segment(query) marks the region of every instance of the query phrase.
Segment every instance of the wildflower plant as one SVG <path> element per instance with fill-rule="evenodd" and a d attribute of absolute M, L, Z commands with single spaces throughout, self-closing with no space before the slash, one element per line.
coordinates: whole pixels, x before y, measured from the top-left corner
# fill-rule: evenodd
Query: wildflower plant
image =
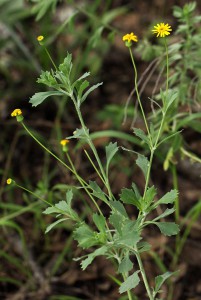
<path fill-rule="evenodd" d="M 151 184 L 150 179 L 155 151 L 173 135 L 163 137 L 166 118 L 168 112 L 176 98 L 175 94 L 170 91 L 168 86 L 169 74 L 167 43 L 165 42 L 164 52 L 166 56 L 167 69 L 166 89 L 161 92 L 162 104 L 160 114 L 160 124 L 159 128 L 154 128 L 152 123 L 148 122 L 141 100 L 137 83 L 137 70 L 132 49 L 133 42 L 138 42 L 138 38 L 133 32 L 122 37 L 129 52 L 134 72 L 134 83 L 137 99 L 146 128 L 146 132 L 139 128 L 133 128 L 135 136 L 146 145 L 148 155 L 147 156 L 132 150 L 123 148 L 115 142 L 110 142 L 105 148 L 105 159 L 102 161 L 92 139 L 91 134 L 84 121 L 81 110 L 89 94 L 103 83 L 98 83 L 91 86 L 87 79 L 91 73 L 87 72 L 76 79 L 72 78 L 73 63 L 71 54 L 68 52 L 63 62 L 57 68 L 44 43 L 44 37 L 37 39 L 46 52 L 54 68 L 49 71 L 42 71 L 38 81 L 48 87 L 49 91 L 36 93 L 29 101 L 34 107 L 39 105 L 50 96 L 66 96 L 74 107 L 81 125 L 72 134 L 59 142 L 66 156 L 66 161 L 62 160 L 39 141 L 27 127 L 22 118 L 21 123 L 24 128 L 41 147 L 56 159 L 77 178 L 78 186 L 92 202 L 92 215 L 93 225 L 82 219 L 72 205 L 73 201 L 73 189 L 68 189 L 65 199 L 53 204 L 48 203 L 49 207 L 45 209 L 44 214 L 55 216 L 55 221 L 47 227 L 46 232 L 52 230 L 57 224 L 70 220 L 75 223 L 74 238 L 82 249 L 91 249 L 90 253 L 76 259 L 81 261 L 81 267 L 84 271 L 97 256 L 103 256 L 115 262 L 117 273 L 121 275 L 123 280 L 119 289 L 120 293 L 127 293 L 128 299 L 132 300 L 132 290 L 142 281 L 150 300 L 157 300 L 163 284 L 173 273 L 168 271 L 156 277 L 154 286 L 150 285 L 141 257 L 143 252 L 150 251 L 151 246 L 143 237 L 143 230 L 148 226 L 154 226 L 160 230 L 161 234 L 168 236 L 177 235 L 180 227 L 174 222 L 167 222 L 163 219 L 175 212 L 174 204 L 178 194 L 177 190 L 173 189 L 161 197 L 157 197 L 157 188 Z M 134 181 L 130 187 L 122 189 L 118 198 L 114 195 L 110 183 L 109 177 L 111 161 L 121 149 L 132 152 L 136 157 L 136 164 L 144 175 L 144 189 L 142 194 Z M 89 145 L 92 155 L 85 150 L 85 153 L 101 182 L 99 185 L 96 181 L 87 181 L 79 175 L 71 158 L 68 144 L 71 139 L 81 141 Z M 166 39 L 172 29 L 169 24 L 161 23 L 154 27 L 153 32 L 159 37 Z M 137 217 L 129 216 L 127 209 L 129 205 L 135 207 L 138 212 Z M 157 209 L 161 205 L 165 208 L 161 215 L 153 216 Z M 105 216 L 102 210 L 102 206 L 106 206 L 109 211 L 109 217 Z M 14 114 L 17 118 L 23 114 L 18 111 Z M 15 183 L 15 185 L 27 191 L 28 190 Z M 136 257 L 137 265 L 133 261 L 133 257 Z M 99 201 L 102 201 L 102 205 L 98 205 Z M 11 183 L 9 178 L 6 183 Z"/>

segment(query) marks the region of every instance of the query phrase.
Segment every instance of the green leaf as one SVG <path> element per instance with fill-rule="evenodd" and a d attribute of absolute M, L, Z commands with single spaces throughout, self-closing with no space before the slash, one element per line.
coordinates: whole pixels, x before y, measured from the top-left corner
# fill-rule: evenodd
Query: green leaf
<path fill-rule="evenodd" d="M 71 206 L 71 203 L 73 198 L 73 194 L 72 190 L 68 190 L 66 194 L 66 201 L 69 207 Z"/>
<path fill-rule="evenodd" d="M 106 221 L 104 216 L 102 215 L 100 215 L 96 213 L 94 213 L 93 216 L 93 220 L 96 226 L 99 230 L 100 232 L 104 232 L 105 234 L 105 225 Z"/>
<path fill-rule="evenodd" d="M 81 84 L 78 90 L 78 98 L 81 99 L 83 92 L 89 85 L 89 82 L 86 80 L 84 80 Z"/>
<path fill-rule="evenodd" d="M 125 217 L 117 212 L 112 212 L 112 213 L 109 218 L 109 221 L 112 226 L 117 230 L 120 235 L 122 232 L 123 221 L 125 220 Z"/>
<path fill-rule="evenodd" d="M 104 27 L 102 26 L 97 26 L 99 27 L 95 30 L 94 34 L 92 34 L 88 42 L 88 43 L 90 46 L 90 47 L 94 48 L 96 47 L 98 42 L 100 42 L 102 32 L 104 29 Z"/>
<path fill-rule="evenodd" d="M 161 233 L 167 236 L 175 235 L 180 231 L 179 227 L 180 226 L 173 222 L 153 222 L 153 224 L 155 224 L 160 229 Z"/>
<path fill-rule="evenodd" d="M 137 246 L 139 253 L 143 252 L 150 251 L 151 247 L 151 246 L 148 242 L 142 241 L 143 242 L 139 242 L 137 245 Z"/>
<path fill-rule="evenodd" d="M 166 209 L 163 213 L 153 220 L 154 222 L 171 214 L 175 211 L 175 208 L 170 208 L 172 209 Z"/>
<path fill-rule="evenodd" d="M 127 212 L 126 211 L 122 203 L 119 201 L 114 200 L 113 202 L 111 199 L 110 203 L 113 209 L 118 212 L 126 218 L 128 218 Z"/>
<path fill-rule="evenodd" d="M 139 200 L 137 199 L 136 194 L 133 190 L 134 189 L 130 189 L 124 188 L 126 189 L 122 189 L 120 196 L 120 198 L 124 203 L 129 204 L 136 206 L 140 211 L 141 209 L 141 204 Z"/>
<path fill-rule="evenodd" d="M 162 275 L 157 276 L 155 279 L 154 298 L 158 292 L 159 292 L 162 285 L 169 277 L 177 273 L 178 272 L 167 272 Z"/>
<path fill-rule="evenodd" d="M 44 16 L 48 13 L 49 10 L 55 10 L 56 5 L 58 1 L 59 0 L 48 0 L 50 1 L 42 0 L 33 0 L 31 1 L 36 3 L 32 9 L 32 13 L 35 14 L 37 14 L 36 19 L 36 21 L 38 21 Z"/>
<path fill-rule="evenodd" d="M 67 203 L 65 203 L 67 202 L 63 200 L 59 202 L 60 203 L 55 204 L 55 207 L 59 209 L 61 213 L 62 210 L 64 213 L 65 213 L 69 211 L 69 207 Z"/>
<path fill-rule="evenodd" d="M 149 145 L 149 140 L 148 136 L 144 133 L 144 131 L 139 128 L 134 128 L 134 132 L 136 136 L 137 136 L 143 141 L 147 144 Z"/>
<path fill-rule="evenodd" d="M 147 190 L 145 200 L 142 204 L 143 208 L 143 210 L 150 211 L 149 208 L 151 209 L 151 204 L 153 201 L 156 194 L 156 190 L 154 186 L 150 187 Z"/>
<path fill-rule="evenodd" d="M 57 77 L 57 78 L 61 77 L 59 75 L 64 75 L 65 79 L 67 79 L 68 82 L 70 79 L 70 74 L 73 66 L 72 61 L 72 54 L 71 54 L 67 52 L 67 55 L 64 60 L 62 64 L 59 65 L 59 70 L 62 72 L 59 72 L 59 73 Z"/>
<path fill-rule="evenodd" d="M 40 74 L 40 78 L 38 78 L 37 82 L 40 83 L 47 85 L 49 87 L 53 87 L 58 88 L 59 86 L 59 85 L 56 80 L 53 76 L 54 72 L 52 75 L 49 71 L 42 71 L 41 76 Z"/>
<path fill-rule="evenodd" d="M 117 142 L 113 143 L 111 141 L 107 147 L 106 145 L 106 160 L 107 158 L 106 169 L 106 170 L 108 174 L 109 165 L 112 159 L 118 150 Z"/>
<path fill-rule="evenodd" d="M 95 237 L 95 232 L 93 232 L 87 224 L 83 223 L 74 231 L 74 236 L 75 240 L 77 240 L 80 247 L 82 247 L 84 249 L 89 248 L 97 244 L 99 244 L 98 243 Z"/>
<path fill-rule="evenodd" d="M 139 283 L 140 281 L 140 279 L 138 275 L 139 271 L 136 271 L 136 272 L 128 277 L 121 285 L 119 289 L 120 294 L 121 294 L 135 288 Z"/>
<path fill-rule="evenodd" d="M 118 244 L 124 245 L 130 247 L 135 247 L 137 244 L 141 239 L 141 236 L 140 238 L 139 233 L 137 230 L 129 231 L 131 232 L 125 231 L 124 232 L 124 228 L 123 228 L 121 236 L 118 240 Z"/>
<path fill-rule="evenodd" d="M 81 99 L 81 103 L 84 102 L 89 94 L 101 85 L 104 83 L 102 82 L 100 83 L 99 83 L 90 87 L 85 93 L 82 97 Z"/>
<path fill-rule="evenodd" d="M 43 212 L 45 214 L 49 214 L 56 213 L 59 214 L 57 213 L 61 214 L 61 213 L 60 209 L 59 209 L 54 206 L 46 208 Z"/>
<path fill-rule="evenodd" d="M 46 228 L 45 233 L 47 233 L 54 227 L 58 224 L 66 220 L 68 220 L 68 218 L 64 218 L 60 219 L 56 221 L 51 224 Z"/>
<path fill-rule="evenodd" d="M 133 267 L 133 263 L 131 261 L 129 257 L 129 255 L 127 255 L 127 256 L 123 258 L 123 259 L 119 265 L 118 270 L 119 273 L 126 273 L 130 271 L 130 269 L 131 271 Z"/>
<path fill-rule="evenodd" d="M 156 207 L 161 204 L 169 204 L 174 203 L 175 199 L 177 198 L 178 194 L 177 190 L 171 190 L 171 191 L 166 193 L 163 197 L 156 202 L 154 206 Z"/>
<path fill-rule="evenodd" d="M 146 178 L 148 170 L 149 165 L 149 161 L 148 160 L 145 156 L 138 153 L 138 157 L 136 161 L 136 164 L 139 166 L 143 173 L 145 178 Z"/>
<path fill-rule="evenodd" d="M 87 258 L 81 262 L 82 271 L 83 270 L 85 270 L 92 262 L 97 256 L 104 255 L 107 251 L 107 247 L 105 246 L 102 247 L 94 251 L 93 253 L 89 254 Z"/>
<path fill-rule="evenodd" d="M 29 101 L 32 105 L 34 107 L 38 106 L 40 104 L 47 98 L 51 96 L 62 96 L 63 94 L 63 93 L 55 91 L 49 91 L 47 92 L 40 92 L 36 93 L 31 97 Z"/>
<path fill-rule="evenodd" d="M 93 192 L 92 195 L 93 195 L 99 199 L 100 199 L 107 204 L 108 204 L 108 200 L 105 195 L 105 194 L 98 185 L 95 181 L 89 181 L 89 185 L 91 188 Z"/>
<path fill-rule="evenodd" d="M 76 130 L 74 132 L 73 136 L 69 136 L 65 138 L 68 139 L 76 139 L 74 138 L 79 139 L 81 139 L 86 140 L 88 137 L 89 133 L 89 129 L 87 128 L 85 128 L 85 131 L 82 127 L 81 129 L 76 128 Z"/>
<path fill-rule="evenodd" d="M 80 84 L 80 83 L 82 80 L 90 75 L 90 72 L 86 72 L 81 76 L 72 84 L 72 88 L 74 88 L 75 87 L 78 91 Z"/>

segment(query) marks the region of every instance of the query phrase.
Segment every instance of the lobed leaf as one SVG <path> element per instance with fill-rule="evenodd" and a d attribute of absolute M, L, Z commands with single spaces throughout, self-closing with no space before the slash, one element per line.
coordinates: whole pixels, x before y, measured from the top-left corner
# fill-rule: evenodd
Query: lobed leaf
<path fill-rule="evenodd" d="M 155 280 L 154 296 L 159 292 L 162 285 L 169 277 L 177 273 L 178 272 L 167 272 L 163 274 L 156 277 Z"/>
<path fill-rule="evenodd" d="M 166 193 L 163 197 L 156 202 L 154 206 L 156 207 L 161 204 L 170 204 L 174 203 L 175 199 L 177 198 L 178 194 L 177 190 L 171 190 L 171 191 Z"/>
<path fill-rule="evenodd" d="M 136 272 L 129 276 L 121 285 L 119 289 L 120 294 L 121 294 L 135 288 L 139 283 L 140 281 L 140 277 L 139 279 L 138 273 L 141 271 L 136 271 Z"/>
<path fill-rule="evenodd" d="M 36 93 L 31 97 L 29 101 L 32 105 L 34 107 L 38 106 L 40 104 L 47 98 L 51 96 L 62 96 L 63 94 L 62 92 L 54 91 L 49 91 L 47 92 L 40 92 Z"/>
<path fill-rule="evenodd" d="M 119 265 L 118 270 L 119 273 L 126 273 L 130 271 L 131 269 L 132 271 L 133 265 L 133 264 L 130 259 L 129 256 L 130 255 L 126 255 L 123 259 Z"/>
<path fill-rule="evenodd" d="M 92 262 L 97 256 L 105 255 L 107 251 L 107 247 L 105 246 L 102 247 L 94 251 L 93 253 L 89 254 L 87 258 L 81 262 L 82 271 L 83 270 L 85 270 Z"/>
<path fill-rule="evenodd" d="M 170 236 L 175 235 L 180 231 L 179 226 L 179 225 L 173 222 L 153 222 L 153 224 L 154 224 L 160 229 L 161 233 L 167 236 Z"/>
<path fill-rule="evenodd" d="M 137 136 L 143 141 L 147 144 L 149 145 L 150 144 L 148 136 L 146 135 L 142 129 L 138 128 L 134 128 L 134 132 L 136 136 Z"/>

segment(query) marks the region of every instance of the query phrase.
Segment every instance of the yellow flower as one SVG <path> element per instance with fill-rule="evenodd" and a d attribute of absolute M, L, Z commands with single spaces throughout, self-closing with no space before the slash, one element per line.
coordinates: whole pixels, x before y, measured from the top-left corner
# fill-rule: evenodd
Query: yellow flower
<path fill-rule="evenodd" d="M 171 32 L 172 30 L 171 26 L 167 23 L 168 24 L 163 23 L 159 23 L 161 24 L 156 24 L 158 25 L 154 26 L 154 29 L 152 31 L 154 35 L 155 33 L 157 37 L 164 37 L 170 34 L 170 30 Z"/>
<path fill-rule="evenodd" d="M 132 45 L 132 41 L 137 42 L 138 42 L 138 37 L 132 32 L 129 34 L 127 34 L 123 36 L 122 40 L 126 42 L 127 43 L 125 43 L 127 47 L 130 47 Z"/>
<path fill-rule="evenodd" d="M 12 179 L 10 178 L 8 178 L 6 182 L 9 186 L 12 182 Z"/>
<path fill-rule="evenodd" d="M 18 122 L 22 122 L 24 118 L 22 114 L 22 113 L 21 109 L 15 109 L 11 114 L 12 117 L 16 117 L 16 118 Z"/>
<path fill-rule="evenodd" d="M 37 37 L 38 42 L 39 42 L 43 41 L 44 37 L 44 36 L 41 35 Z"/>
<path fill-rule="evenodd" d="M 69 142 L 69 140 L 65 139 L 64 139 L 60 141 L 60 143 L 62 146 L 66 146 Z"/>
<path fill-rule="evenodd" d="M 22 113 L 21 109 L 15 109 L 11 114 L 12 117 L 16 117 L 22 115 Z"/>

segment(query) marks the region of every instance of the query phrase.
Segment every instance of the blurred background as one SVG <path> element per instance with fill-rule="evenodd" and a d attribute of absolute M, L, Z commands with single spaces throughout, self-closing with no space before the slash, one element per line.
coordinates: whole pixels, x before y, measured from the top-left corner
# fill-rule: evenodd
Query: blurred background
<path fill-rule="evenodd" d="M 56 65 L 62 63 L 68 50 L 73 56 L 73 78 L 77 78 L 87 71 L 91 72 L 90 83 L 104 82 L 102 86 L 92 93 L 82 107 L 83 116 L 88 127 L 94 135 L 94 142 L 100 154 L 104 160 L 103 146 L 116 139 L 119 145 L 137 151 L 146 151 L 135 137 L 132 128 L 137 127 L 145 129 L 139 113 L 133 88 L 133 72 L 128 50 L 122 41 L 122 35 L 133 32 L 139 37 L 139 42 L 133 48 L 138 70 L 139 87 L 144 107 L 151 121 L 157 125 L 157 114 L 153 114 L 150 98 L 158 94 L 164 85 L 163 66 L 164 49 L 161 41 L 152 36 L 151 27 L 159 22 L 169 23 L 173 29 L 173 34 L 170 38 L 170 88 L 174 89 L 179 86 L 179 98 L 174 119 L 169 118 L 166 130 L 175 126 L 176 130 L 183 130 L 177 137 L 159 151 L 155 160 L 151 178 L 160 196 L 178 184 L 180 205 L 179 220 L 186 238 L 176 265 L 181 272 L 175 283 L 174 300 L 201 299 L 201 244 L 200 237 L 201 227 L 200 212 L 201 186 L 200 182 L 201 166 L 200 162 L 201 152 L 201 114 L 200 110 L 201 82 L 201 32 L 200 28 L 201 1 L 196 1 L 189 9 L 181 10 L 188 1 L 158 0 L 145 1 L 97 0 L 92 1 L 32 0 L 0 0 L 0 147 L 0 171 L 1 175 L 0 198 L 0 298 L 13 300 L 26 299 L 74 300 L 127 299 L 118 294 L 118 285 L 115 279 L 115 267 L 109 262 L 99 258 L 86 271 L 82 272 L 78 262 L 73 261 L 74 257 L 83 255 L 83 251 L 77 248 L 72 236 L 73 224 L 67 222 L 61 224 L 51 232 L 45 235 L 45 230 L 52 217 L 41 214 L 46 206 L 34 197 L 19 189 L 6 185 L 6 178 L 13 178 L 17 183 L 53 203 L 64 198 L 68 188 L 77 184 L 76 179 L 43 150 L 10 115 L 15 108 L 21 108 L 27 126 L 42 143 L 64 160 L 59 141 L 81 126 L 71 103 L 67 98 L 50 97 L 37 107 L 32 107 L 28 100 L 37 92 L 48 91 L 46 87 L 36 82 L 42 70 L 49 70 L 53 67 L 43 48 L 38 43 L 37 36 L 43 35 L 48 49 Z M 114 159 L 110 176 L 113 191 L 118 196 L 121 188 L 130 186 L 134 180 L 143 189 L 143 177 L 135 165 L 135 159 L 127 152 L 121 151 Z M 174 249 L 174 239 L 161 238 L 160 232 L 148 231 L 145 236 L 152 244 L 152 253 L 143 257 L 150 281 L 160 272 L 162 259 L 167 267 L 170 262 L 171 253 Z M 69 152 L 79 173 L 87 180 L 97 180 L 96 175 L 85 155 L 82 147 L 73 140 L 69 145 Z M 74 204 L 84 219 L 90 210 L 89 200 L 82 194 L 76 190 Z M 146 299 L 143 286 L 136 288 L 136 295 L 141 299 Z M 128 208 L 130 215 L 136 213 L 132 208 Z M 164 172 L 164 160 L 166 165 Z"/>

